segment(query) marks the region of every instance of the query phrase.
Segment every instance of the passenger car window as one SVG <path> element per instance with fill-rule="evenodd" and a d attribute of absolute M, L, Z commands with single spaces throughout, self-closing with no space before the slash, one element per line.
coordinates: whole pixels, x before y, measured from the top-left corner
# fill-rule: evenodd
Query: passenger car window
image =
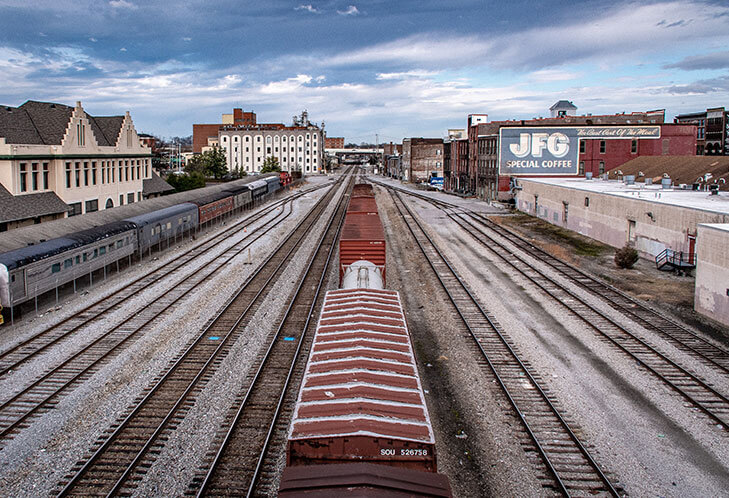
<path fill-rule="evenodd" d="M 51 266 L 52 273 L 55 273 L 60 272 L 61 268 L 61 264 L 60 263 L 56 263 Z"/>
<path fill-rule="evenodd" d="M 64 260 L 64 268 L 70 268 L 73 264 L 72 260 L 71 258 Z"/>

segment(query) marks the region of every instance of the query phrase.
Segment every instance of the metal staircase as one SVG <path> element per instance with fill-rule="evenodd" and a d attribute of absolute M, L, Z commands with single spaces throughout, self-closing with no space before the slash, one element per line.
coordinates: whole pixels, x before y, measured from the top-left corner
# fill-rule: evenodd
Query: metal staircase
<path fill-rule="evenodd" d="M 658 270 L 673 271 L 680 272 L 685 271 L 689 271 L 695 268 L 696 264 L 696 252 L 691 253 L 680 251 L 675 251 L 667 248 L 655 257 L 656 266 Z"/>

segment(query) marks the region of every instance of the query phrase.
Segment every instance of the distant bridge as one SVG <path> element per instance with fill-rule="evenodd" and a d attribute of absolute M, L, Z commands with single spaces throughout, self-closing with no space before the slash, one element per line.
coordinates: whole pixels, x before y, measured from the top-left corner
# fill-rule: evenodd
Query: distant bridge
<path fill-rule="evenodd" d="M 349 148 L 335 149 L 331 148 L 329 149 L 325 149 L 325 153 L 331 156 L 336 156 L 341 163 L 354 162 L 366 162 L 370 157 L 375 156 L 381 157 L 383 149 L 363 148 Z"/>

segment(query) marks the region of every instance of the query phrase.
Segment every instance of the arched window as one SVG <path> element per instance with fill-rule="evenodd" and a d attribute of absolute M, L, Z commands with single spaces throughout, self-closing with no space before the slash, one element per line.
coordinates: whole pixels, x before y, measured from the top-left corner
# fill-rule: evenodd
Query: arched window
<path fill-rule="evenodd" d="M 105 206 L 106 209 L 109 209 L 114 207 L 113 201 L 110 197 L 109 199 L 107 199 Z"/>
<path fill-rule="evenodd" d="M 272 136 L 267 136 L 266 139 L 266 143 L 269 144 L 272 142 L 271 137 Z"/>

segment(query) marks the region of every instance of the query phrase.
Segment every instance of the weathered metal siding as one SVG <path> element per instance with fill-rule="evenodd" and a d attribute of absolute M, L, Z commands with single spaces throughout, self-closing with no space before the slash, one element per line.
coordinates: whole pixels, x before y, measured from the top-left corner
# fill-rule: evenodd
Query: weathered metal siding
<path fill-rule="evenodd" d="M 364 260 L 369 261 L 381 268 L 384 282 L 386 279 L 386 249 L 385 236 L 379 215 L 375 213 L 347 213 L 340 238 L 340 282 L 347 266 L 357 261 Z"/>
<path fill-rule="evenodd" d="M 329 291 L 326 296 L 290 429 L 287 456 L 287 465 L 303 465 L 319 463 L 371 462 L 436 472 L 434 437 L 399 296 L 396 291 L 354 289 Z"/>

